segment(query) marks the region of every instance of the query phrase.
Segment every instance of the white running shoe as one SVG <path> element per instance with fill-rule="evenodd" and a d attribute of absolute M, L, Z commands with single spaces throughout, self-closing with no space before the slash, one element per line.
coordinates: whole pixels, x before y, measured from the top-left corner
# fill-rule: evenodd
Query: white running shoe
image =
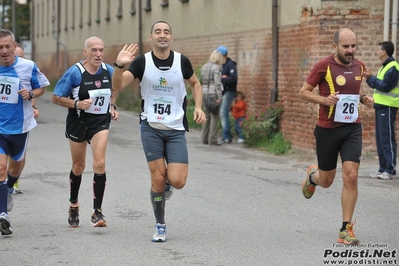
<path fill-rule="evenodd" d="M 370 177 L 374 179 L 377 178 L 379 178 L 377 177 L 383 173 L 376 171 L 378 172 L 376 172 L 372 174 L 370 174 Z"/>
<path fill-rule="evenodd" d="M 152 238 L 152 242 L 165 242 L 166 240 L 166 226 L 165 224 L 161 224 L 157 223 L 155 226 L 155 233 Z"/>
<path fill-rule="evenodd" d="M 392 175 L 386 172 L 384 172 L 377 176 L 378 179 L 386 180 L 390 180 L 392 179 Z"/>
<path fill-rule="evenodd" d="M 245 140 L 240 138 L 238 138 L 237 141 L 238 144 L 241 144 L 245 142 Z"/>

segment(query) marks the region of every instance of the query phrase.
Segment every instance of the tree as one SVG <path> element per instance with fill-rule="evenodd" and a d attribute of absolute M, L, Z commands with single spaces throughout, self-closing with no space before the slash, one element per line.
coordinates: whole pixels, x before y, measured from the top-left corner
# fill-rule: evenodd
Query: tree
<path fill-rule="evenodd" d="M 19 4 L 17 1 L 15 4 L 15 30 L 14 34 L 18 42 L 20 37 L 24 36 L 30 38 L 30 9 L 29 4 Z M 7 29 L 12 31 L 13 26 L 12 23 L 12 8 L 11 8 L 13 0 L 1 0 L 2 17 L 2 28 Z"/>

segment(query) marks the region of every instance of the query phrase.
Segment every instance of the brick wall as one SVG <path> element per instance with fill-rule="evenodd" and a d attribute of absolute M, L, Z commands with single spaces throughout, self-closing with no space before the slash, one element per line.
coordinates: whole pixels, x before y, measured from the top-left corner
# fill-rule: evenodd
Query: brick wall
<path fill-rule="evenodd" d="M 315 145 L 313 131 L 317 114 L 317 105 L 302 101 L 299 97 L 299 91 L 307 75 L 314 64 L 320 59 L 333 53 L 331 47 L 334 32 L 341 27 L 350 27 L 358 33 L 358 49 L 356 57 L 364 62 L 375 74 L 380 67 L 380 63 L 376 55 L 378 44 L 382 40 L 383 28 L 383 18 L 382 11 L 374 8 L 354 9 L 347 7 L 336 8 L 332 6 L 325 6 L 317 10 L 305 7 L 297 12 L 302 16 L 300 24 L 280 27 L 278 47 L 279 51 L 278 66 L 278 94 L 284 108 L 281 123 L 281 129 L 285 137 L 290 140 L 293 146 L 298 149 L 313 150 Z M 205 36 L 201 37 L 180 38 L 175 35 L 172 49 L 182 53 L 189 57 L 195 69 L 199 69 L 207 60 L 212 51 L 216 49 L 218 45 L 226 45 L 229 50 L 229 55 L 237 64 L 239 77 L 238 88 L 246 94 L 249 114 L 253 114 L 270 103 L 271 90 L 275 86 L 272 82 L 272 33 L 270 27 L 265 29 Z M 364 150 L 375 150 L 374 110 L 361 105 L 360 110 L 364 127 L 363 134 Z M 59 68 L 54 68 L 54 58 L 44 56 L 37 59 L 42 70 L 51 77 L 53 76 L 60 77 Z M 105 61 L 112 64 L 118 52 L 121 47 L 108 44 Z M 69 51 L 69 62 L 75 62 L 83 57 L 80 49 L 79 51 Z M 362 87 L 371 95 L 371 91 L 366 84 Z M 144 52 L 148 51 L 151 47 L 147 43 L 144 47 Z M 138 87 L 137 82 L 134 86 L 134 90 L 138 95 Z M 62 67 L 62 54 L 60 63 Z"/>

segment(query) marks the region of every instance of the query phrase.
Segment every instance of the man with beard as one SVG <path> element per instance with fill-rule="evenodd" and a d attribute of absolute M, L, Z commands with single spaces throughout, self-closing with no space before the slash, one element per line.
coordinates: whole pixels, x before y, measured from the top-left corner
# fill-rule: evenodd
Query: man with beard
<path fill-rule="evenodd" d="M 311 165 L 307 171 L 306 178 L 302 184 L 302 192 L 306 199 L 312 198 L 317 185 L 326 188 L 332 186 L 336 173 L 338 154 L 340 155 L 342 163 L 342 172 L 343 186 L 341 199 L 342 205 L 342 225 L 338 238 L 339 243 L 358 245 L 359 241 L 354 234 L 352 218 L 357 200 L 358 192 L 357 182 L 362 146 L 362 128 L 359 115 L 359 102 L 371 108 L 373 104 L 373 97 L 361 94 L 361 88 L 362 78 L 365 67 L 364 63 L 354 58 L 357 47 L 357 38 L 354 31 L 344 28 L 337 31 L 334 35 L 334 42 L 332 46 L 335 53 L 320 61 L 314 66 L 302 87 L 300 91 L 300 97 L 309 102 L 319 104 L 318 117 L 314 133 L 316 141 L 316 149 L 318 165 Z M 318 85 L 320 94 L 314 94 L 313 90 Z"/>

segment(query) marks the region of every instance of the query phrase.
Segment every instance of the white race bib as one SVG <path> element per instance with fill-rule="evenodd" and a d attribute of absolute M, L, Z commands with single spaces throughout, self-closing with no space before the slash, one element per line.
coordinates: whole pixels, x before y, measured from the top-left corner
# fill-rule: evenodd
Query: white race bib
<path fill-rule="evenodd" d="M 148 122 L 170 123 L 175 121 L 176 111 L 175 107 L 176 101 L 175 97 L 171 96 L 150 95 L 148 98 L 147 113 L 147 118 Z"/>
<path fill-rule="evenodd" d="M 335 110 L 334 122 L 352 123 L 357 121 L 359 115 L 358 113 L 359 95 L 346 94 L 340 95 L 338 93 L 339 100 L 336 105 Z"/>
<path fill-rule="evenodd" d="M 18 96 L 19 85 L 20 79 L 18 78 L 13 77 L 1 76 L 0 79 L 0 102 L 4 103 L 13 104 L 17 104 L 18 102 Z"/>
<path fill-rule="evenodd" d="M 89 90 L 88 93 L 89 91 L 90 98 L 93 102 L 89 109 L 84 112 L 95 114 L 104 114 L 108 113 L 111 94 L 110 89 L 97 89 L 95 90 Z"/>

